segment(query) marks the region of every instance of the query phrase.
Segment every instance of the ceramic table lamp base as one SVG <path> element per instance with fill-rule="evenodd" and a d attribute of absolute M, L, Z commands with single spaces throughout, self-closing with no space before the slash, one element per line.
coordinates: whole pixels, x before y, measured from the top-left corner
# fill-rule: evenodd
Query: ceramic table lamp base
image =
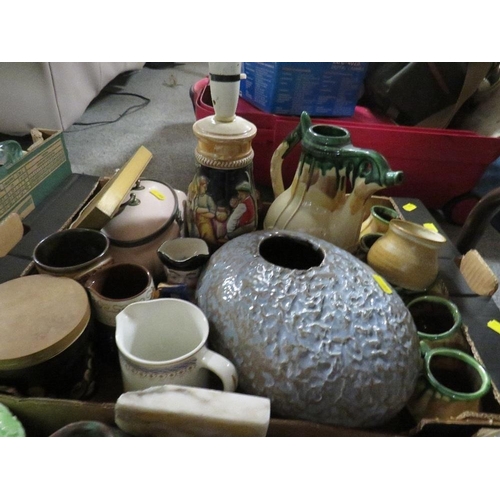
<path fill-rule="evenodd" d="M 198 140 L 195 155 L 197 169 L 194 177 L 188 188 L 187 219 L 188 236 L 204 239 L 212 252 L 229 240 L 257 229 L 257 196 L 253 176 L 253 158 L 254 154 L 251 143 L 257 132 L 256 126 L 245 119 L 235 115 L 238 98 L 241 63 L 209 63 L 212 98 L 215 114 L 199 120 L 193 125 L 193 132 Z"/>

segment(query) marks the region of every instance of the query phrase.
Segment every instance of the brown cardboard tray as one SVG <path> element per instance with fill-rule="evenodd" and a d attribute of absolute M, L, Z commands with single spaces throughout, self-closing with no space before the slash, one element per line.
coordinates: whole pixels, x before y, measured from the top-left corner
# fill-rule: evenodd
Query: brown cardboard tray
<path fill-rule="evenodd" d="M 268 432 L 269 437 L 299 437 L 303 436 L 344 437 L 354 436 L 367 437 L 400 436 L 472 436 L 489 429 L 500 429 L 500 369 L 493 357 L 494 349 L 500 353 L 500 335 L 487 327 L 488 320 L 497 319 L 500 323 L 500 312 L 490 297 L 498 283 L 491 279 L 492 272 L 479 254 L 475 253 L 461 257 L 451 243 L 442 250 L 440 275 L 447 293 L 463 310 L 465 328 L 464 333 L 473 355 L 485 365 L 493 380 L 493 391 L 484 399 L 483 412 L 463 414 L 454 419 L 442 420 L 436 419 L 414 422 L 405 409 L 395 418 L 382 427 L 361 429 L 332 426 L 309 422 L 278 418 L 272 415 Z M 47 398 L 29 398 L 6 392 L 0 392 L 0 402 L 9 407 L 25 426 L 28 436 L 48 436 L 68 423 L 84 420 L 95 420 L 114 426 L 114 403 L 122 391 L 119 367 L 116 359 L 105 361 L 97 356 L 97 390 L 90 400 L 82 401 Z M 430 223 L 435 225 L 437 230 L 444 233 L 432 216 L 418 200 L 373 197 L 371 204 L 385 204 L 394 208 L 406 219 L 425 224 Z M 78 211 L 74 211 L 59 227 L 68 227 L 78 215 Z M 94 184 L 93 196 L 100 189 Z M 79 209 L 85 202 L 80 200 Z M 29 266 L 24 272 L 29 272 Z M 478 315 L 478 309 L 483 313 Z M 57 210 L 58 203 L 54 203 Z"/>

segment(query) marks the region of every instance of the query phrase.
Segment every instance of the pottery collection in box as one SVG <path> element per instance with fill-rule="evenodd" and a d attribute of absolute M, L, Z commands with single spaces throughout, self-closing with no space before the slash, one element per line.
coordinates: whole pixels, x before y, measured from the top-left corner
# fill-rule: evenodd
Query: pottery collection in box
<path fill-rule="evenodd" d="M 235 114 L 240 78 L 240 63 L 210 63 L 215 115 L 197 121 L 192 128 L 197 140 L 194 175 L 186 193 L 159 182 L 138 177 L 144 165 L 127 165 L 128 173 L 109 181 L 98 202 L 115 189 L 119 199 L 96 213 L 97 202 L 83 210 L 72 226 L 39 242 L 33 256 L 38 274 L 0 285 L 0 302 L 10 305 L 0 324 L 0 383 L 25 397 L 48 396 L 89 399 L 95 390 L 93 348 L 97 346 L 97 360 L 114 366 L 121 376 L 115 421 L 121 432 L 90 421 L 64 427 L 53 435 L 266 435 L 270 417 L 365 429 L 386 424 L 406 410 L 413 418 L 453 418 L 462 411 L 478 411 L 492 384 L 488 374 L 463 343 L 460 311 L 449 299 L 432 294 L 439 267 L 439 250 L 447 239 L 419 224 L 407 221 L 395 209 L 371 203 L 378 191 L 404 182 L 403 172 L 392 170 L 382 154 L 353 145 L 345 128 L 314 123 L 304 111 L 297 126 L 277 148 L 270 165 L 274 198 L 264 212 L 252 173 L 254 125 Z M 285 188 L 281 174 L 282 159 L 296 146 L 302 149 L 292 184 Z M 464 381 L 450 388 L 450 377 Z M 12 335 L 21 324 L 24 337 Z"/>

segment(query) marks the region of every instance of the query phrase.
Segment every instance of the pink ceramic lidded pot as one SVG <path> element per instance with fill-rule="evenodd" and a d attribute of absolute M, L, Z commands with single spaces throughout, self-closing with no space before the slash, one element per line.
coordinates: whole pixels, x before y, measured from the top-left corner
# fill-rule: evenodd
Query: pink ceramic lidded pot
<path fill-rule="evenodd" d="M 129 199 L 123 204 L 117 214 L 106 225 L 101 231 L 110 239 L 110 251 L 115 263 L 134 263 L 146 267 L 152 275 L 155 283 L 164 279 L 164 272 L 163 265 L 157 255 L 157 249 L 166 240 L 177 238 L 182 235 L 182 230 L 184 214 L 184 203 L 186 196 L 183 192 L 173 189 L 167 184 L 152 180 L 142 180 L 131 190 Z"/>

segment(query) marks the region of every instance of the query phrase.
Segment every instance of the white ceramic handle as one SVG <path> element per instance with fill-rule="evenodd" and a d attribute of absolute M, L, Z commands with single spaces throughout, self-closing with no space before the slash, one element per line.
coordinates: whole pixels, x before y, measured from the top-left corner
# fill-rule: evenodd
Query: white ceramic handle
<path fill-rule="evenodd" d="M 200 362 L 201 366 L 212 372 L 219 377 L 222 382 L 224 392 L 234 392 L 238 384 L 238 375 L 235 366 L 227 359 L 221 355 L 213 351 L 206 349 Z"/>

